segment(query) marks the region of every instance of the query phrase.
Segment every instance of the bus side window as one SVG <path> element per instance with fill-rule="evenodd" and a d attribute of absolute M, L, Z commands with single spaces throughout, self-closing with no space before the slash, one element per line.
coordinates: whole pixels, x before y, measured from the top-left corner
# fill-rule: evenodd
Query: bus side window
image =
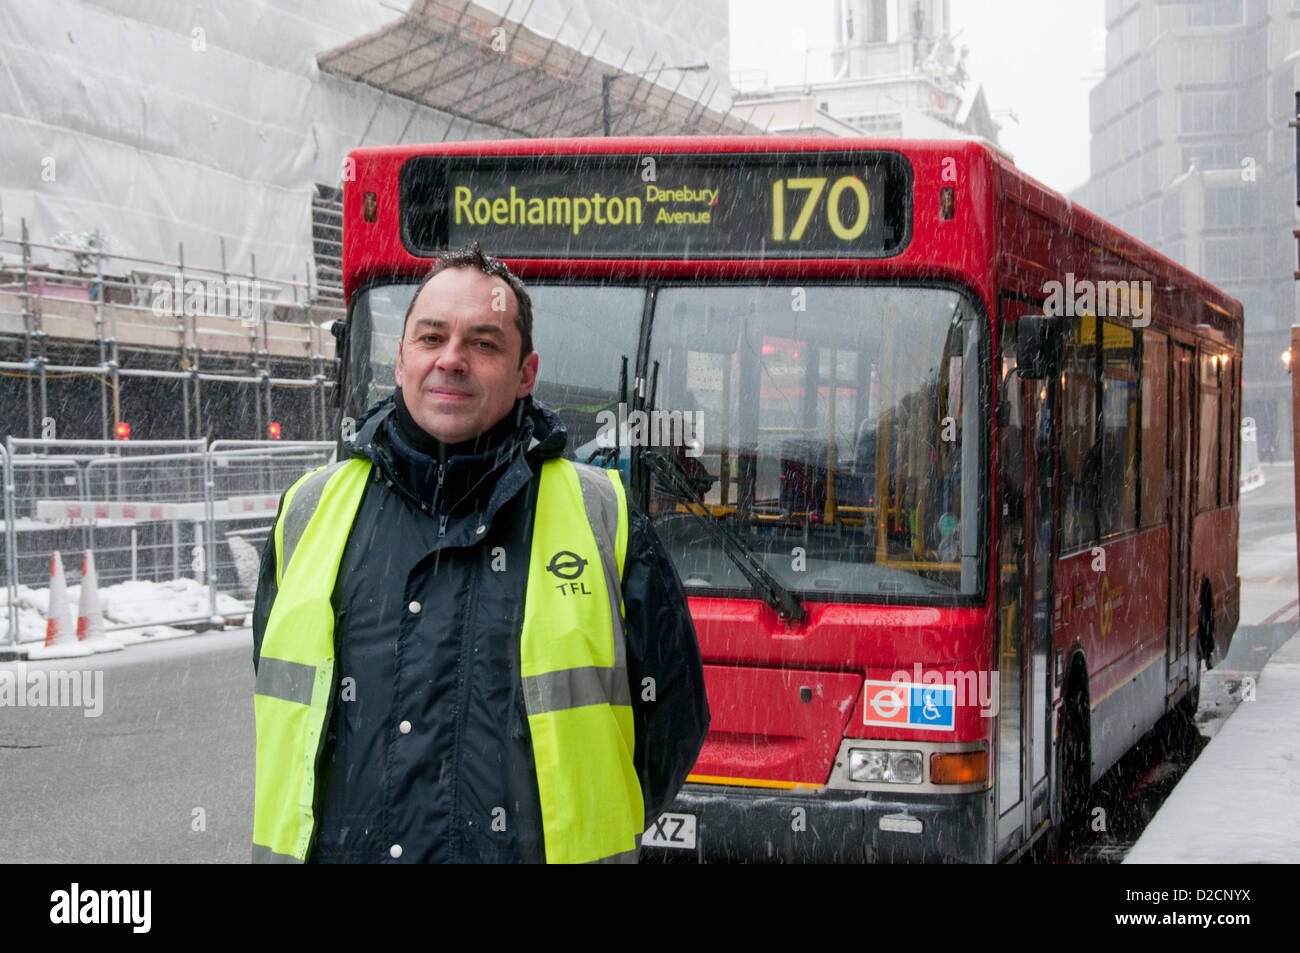
<path fill-rule="evenodd" d="M 1094 315 L 1064 319 L 1061 368 L 1063 382 L 1061 420 L 1060 468 L 1061 552 L 1068 552 L 1092 544 L 1098 536 L 1097 492 L 1101 466 L 1101 434 L 1097 401 L 1097 320 Z"/>
<path fill-rule="evenodd" d="M 1197 513 L 1215 509 L 1219 503 L 1219 471 L 1220 459 L 1219 448 L 1220 424 L 1219 419 L 1220 393 L 1218 377 L 1218 356 L 1203 350 L 1200 354 L 1200 409 L 1197 482 L 1198 488 Z"/>
<path fill-rule="evenodd" d="M 1234 502 L 1234 495 L 1240 480 L 1233 478 L 1239 473 L 1235 454 L 1237 426 L 1235 375 L 1235 367 L 1231 355 L 1224 353 L 1219 358 L 1221 404 L 1220 413 L 1220 456 L 1221 490 L 1220 505 L 1229 505 Z"/>
<path fill-rule="evenodd" d="M 1164 334 L 1148 328 L 1143 333 L 1142 378 L 1141 493 L 1141 526 L 1159 525 L 1167 519 L 1168 473 L 1167 446 L 1169 437 L 1168 414 L 1169 361 L 1167 340 Z"/>
<path fill-rule="evenodd" d="M 1106 321 L 1102 323 L 1102 399 L 1103 445 L 1100 476 L 1099 504 L 1100 532 L 1102 537 L 1137 529 L 1137 492 L 1139 359 L 1140 332 L 1126 324 Z"/>

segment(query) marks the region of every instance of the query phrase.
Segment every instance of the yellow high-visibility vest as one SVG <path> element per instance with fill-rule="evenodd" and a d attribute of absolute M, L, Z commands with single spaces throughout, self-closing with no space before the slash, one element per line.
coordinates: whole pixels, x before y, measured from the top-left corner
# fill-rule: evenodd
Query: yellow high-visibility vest
<path fill-rule="evenodd" d="M 644 822 L 644 798 L 633 762 L 634 736 L 621 592 L 627 542 L 627 502 L 618 474 L 556 458 L 543 463 L 535 513 L 521 637 L 521 676 L 536 771 L 547 863 L 634 862 Z M 372 462 L 360 457 L 326 467 L 300 478 L 289 490 L 274 531 L 278 592 L 265 630 L 255 688 L 256 751 L 253 856 L 254 862 L 304 862 L 315 830 L 316 768 L 334 691 L 334 612 L 330 600 L 348 536 L 370 474 Z"/>

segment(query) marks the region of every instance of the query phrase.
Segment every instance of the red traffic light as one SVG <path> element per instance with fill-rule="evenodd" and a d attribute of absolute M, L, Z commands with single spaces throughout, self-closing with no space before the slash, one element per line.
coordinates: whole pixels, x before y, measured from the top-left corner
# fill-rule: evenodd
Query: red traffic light
<path fill-rule="evenodd" d="M 131 428 L 129 422 L 123 421 L 116 424 L 116 438 L 120 440 L 130 440 Z"/>
<path fill-rule="evenodd" d="M 268 432 L 271 440 L 279 440 L 281 436 L 281 427 L 280 423 L 276 421 L 271 421 L 268 426 Z"/>

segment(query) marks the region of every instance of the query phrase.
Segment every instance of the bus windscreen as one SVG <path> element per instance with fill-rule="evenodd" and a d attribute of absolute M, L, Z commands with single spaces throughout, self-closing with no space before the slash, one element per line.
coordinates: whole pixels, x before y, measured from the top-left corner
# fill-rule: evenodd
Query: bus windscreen
<path fill-rule="evenodd" d="M 476 240 L 499 256 L 542 258 L 876 258 L 897 255 L 908 243 L 911 214 L 911 169 L 903 155 L 882 151 L 767 154 L 696 154 L 548 156 L 417 156 L 404 163 L 400 178 L 402 238 L 410 253 L 426 258 Z"/>

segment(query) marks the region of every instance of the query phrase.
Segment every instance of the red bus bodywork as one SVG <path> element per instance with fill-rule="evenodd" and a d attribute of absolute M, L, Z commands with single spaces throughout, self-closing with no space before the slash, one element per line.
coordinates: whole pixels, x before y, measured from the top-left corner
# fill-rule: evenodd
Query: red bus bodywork
<path fill-rule="evenodd" d="M 951 608 L 821 602 L 805 597 L 806 621 L 789 625 L 759 599 L 692 597 L 690 603 L 706 667 L 712 722 L 709 738 L 675 810 L 697 816 L 700 858 L 996 861 L 1014 855 L 1050 824 L 1042 807 L 1000 832 L 995 773 L 1018 768 L 998 761 L 998 718 L 983 717 L 974 705 L 959 706 L 952 732 L 864 725 L 864 682 L 896 678 L 896 672 L 998 672 L 1000 531 L 1000 443 L 995 423 L 990 444 L 986 598 L 981 606 Z M 905 156 L 912 173 L 911 239 L 897 256 L 873 259 L 741 260 L 536 259 L 492 249 L 526 281 L 562 277 L 641 283 L 667 279 L 868 282 L 920 279 L 951 282 L 966 288 L 986 312 L 993 359 L 989 420 L 998 421 L 997 354 L 1020 313 L 1041 313 L 1045 283 L 1068 273 L 1094 281 L 1151 281 L 1151 327 L 1194 348 L 1211 347 L 1232 356 L 1240 390 L 1241 304 L 1160 254 L 1026 175 L 992 149 L 978 142 L 700 137 L 469 142 L 356 150 L 344 192 L 344 286 L 348 300 L 371 281 L 423 275 L 430 260 L 410 254 L 399 237 L 398 175 L 405 161 L 419 155 L 480 156 L 631 154 L 895 151 Z M 1171 527 L 1167 523 L 1101 542 L 1107 572 L 1094 571 L 1095 549 L 1054 556 L 1051 649 L 1047 686 L 1052 816 L 1056 816 L 1060 766 L 1055 753 L 1066 678 L 1074 665 L 1084 666 L 1092 743 L 1090 777 L 1097 778 L 1160 716 L 1196 687 L 1193 672 L 1168 689 Z M 847 739 L 925 743 L 927 756 L 946 750 L 984 756 L 986 765 L 945 794 L 833 789 L 828 784 Z M 1191 599 L 1209 599 L 1216 653 L 1221 658 L 1237 622 L 1239 583 L 1236 571 L 1237 508 L 1234 492 L 1226 504 L 1189 518 Z M 952 189 L 952 218 L 941 214 L 944 189 Z M 1194 396 L 1189 407 L 1170 405 L 1170 414 L 1198 414 Z"/>

